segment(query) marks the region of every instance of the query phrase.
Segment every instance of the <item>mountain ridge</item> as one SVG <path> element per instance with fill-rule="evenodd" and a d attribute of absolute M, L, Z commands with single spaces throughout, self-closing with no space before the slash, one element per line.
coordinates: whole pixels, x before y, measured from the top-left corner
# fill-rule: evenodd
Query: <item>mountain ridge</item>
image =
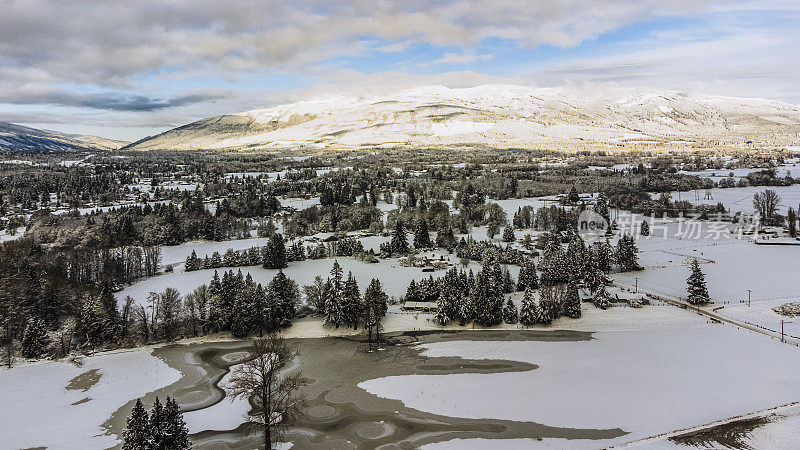
<path fill-rule="evenodd" d="M 144 150 L 167 149 L 183 150 L 200 149 L 306 148 L 437 147 L 480 145 L 499 148 L 540 148 L 558 145 L 592 146 L 683 145 L 707 146 L 720 145 L 797 145 L 800 141 L 800 106 L 764 99 L 685 94 L 674 91 L 647 91 L 619 97 L 597 93 L 588 96 L 574 94 L 563 88 L 535 88 L 505 85 L 483 85 L 472 88 L 453 89 L 441 86 L 428 86 L 385 95 L 366 97 L 330 96 L 267 108 L 205 118 L 132 143 L 125 149 Z"/>
<path fill-rule="evenodd" d="M 30 151 L 34 152 L 67 151 L 115 150 L 123 147 L 129 143 L 95 136 L 70 134 L 28 127 L 6 122 L 0 122 L 0 152 L 19 152 Z"/>

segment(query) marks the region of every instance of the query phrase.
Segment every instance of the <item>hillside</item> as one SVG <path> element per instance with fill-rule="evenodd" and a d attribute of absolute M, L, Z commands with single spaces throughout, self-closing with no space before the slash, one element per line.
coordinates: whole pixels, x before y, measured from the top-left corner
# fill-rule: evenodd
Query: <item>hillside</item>
<path fill-rule="evenodd" d="M 126 144 L 125 142 L 111 140 L 94 136 L 65 134 L 51 131 L 37 129 L 4 122 L 0 122 L 0 152 L 35 151 L 35 152 L 66 151 L 111 150 L 120 148 Z"/>
<path fill-rule="evenodd" d="M 129 148 L 142 150 L 165 149 L 309 148 L 450 147 L 474 144 L 500 148 L 541 148 L 555 145 L 625 147 L 653 144 L 660 145 L 676 144 L 701 146 L 754 144 L 759 145 L 796 145 L 800 140 L 800 107 L 770 100 L 689 95 L 668 91 L 642 93 L 622 98 L 602 97 L 585 98 L 557 88 L 535 88 L 499 85 L 489 85 L 463 89 L 434 86 L 404 91 L 389 95 L 365 98 L 339 96 L 322 98 L 269 108 L 207 118 L 131 144 Z"/>

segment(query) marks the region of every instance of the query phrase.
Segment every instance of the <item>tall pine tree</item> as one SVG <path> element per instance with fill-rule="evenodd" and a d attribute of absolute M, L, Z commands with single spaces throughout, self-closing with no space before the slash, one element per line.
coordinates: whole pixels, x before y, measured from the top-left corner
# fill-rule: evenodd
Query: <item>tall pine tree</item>
<path fill-rule="evenodd" d="M 538 308 L 534 299 L 532 290 L 529 286 L 525 291 L 521 305 L 520 312 L 520 323 L 526 326 L 530 326 L 536 324 L 539 315 Z"/>
<path fill-rule="evenodd" d="M 576 282 L 569 282 L 566 288 L 566 296 L 564 306 L 564 313 L 567 317 L 574 318 L 581 318 L 581 301 Z"/>
<path fill-rule="evenodd" d="M 408 252 L 408 243 L 407 238 L 403 224 L 401 220 L 397 220 L 393 231 L 391 243 L 391 250 L 393 253 L 404 254 Z"/>
<path fill-rule="evenodd" d="M 286 251 L 284 239 L 280 234 L 272 234 L 267 244 L 264 248 L 262 257 L 263 261 L 263 267 L 270 269 L 279 269 L 287 267 Z"/>
<path fill-rule="evenodd" d="M 516 306 L 510 297 L 507 301 L 503 311 L 503 319 L 505 323 L 510 324 L 516 324 L 519 318 L 518 313 Z"/>
<path fill-rule="evenodd" d="M 692 304 L 701 304 L 708 303 L 710 299 L 703 273 L 697 259 L 693 259 L 691 265 L 691 270 L 692 272 L 690 276 L 687 280 L 688 288 L 687 286 L 688 296 L 687 301 Z"/>
<path fill-rule="evenodd" d="M 415 249 L 424 249 L 432 247 L 429 231 L 427 223 L 424 218 L 423 218 L 418 221 L 417 226 L 415 232 L 414 240 L 413 244 Z"/>
<path fill-rule="evenodd" d="M 127 420 L 127 424 L 126 428 L 123 432 L 123 450 L 144 450 L 150 448 L 150 426 L 148 414 L 142 404 L 141 400 L 138 398 Z"/>

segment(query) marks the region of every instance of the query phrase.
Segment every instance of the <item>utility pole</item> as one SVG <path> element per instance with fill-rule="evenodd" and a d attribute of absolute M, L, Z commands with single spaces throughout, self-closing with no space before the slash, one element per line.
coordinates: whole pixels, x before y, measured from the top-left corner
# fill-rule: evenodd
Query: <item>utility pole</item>
<path fill-rule="evenodd" d="M 748 307 L 750 307 L 751 301 L 751 291 L 750 289 L 746 290 L 748 291 Z"/>
<path fill-rule="evenodd" d="M 639 294 L 638 293 L 638 277 L 636 277 L 635 280 L 635 293 Z"/>
<path fill-rule="evenodd" d="M 785 342 L 784 335 L 784 323 L 793 323 L 792 321 L 782 320 L 781 321 L 781 341 L 782 343 Z"/>

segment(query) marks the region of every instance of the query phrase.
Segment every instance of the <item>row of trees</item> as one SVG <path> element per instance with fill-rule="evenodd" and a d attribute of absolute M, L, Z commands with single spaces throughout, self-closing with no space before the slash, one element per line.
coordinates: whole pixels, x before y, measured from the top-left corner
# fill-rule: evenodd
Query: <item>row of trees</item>
<path fill-rule="evenodd" d="M 127 420 L 127 425 L 123 433 L 123 450 L 186 450 L 192 448 L 185 422 L 178 406 L 174 399 L 166 397 L 166 402 L 163 406 L 157 396 L 149 414 L 138 398 Z"/>

